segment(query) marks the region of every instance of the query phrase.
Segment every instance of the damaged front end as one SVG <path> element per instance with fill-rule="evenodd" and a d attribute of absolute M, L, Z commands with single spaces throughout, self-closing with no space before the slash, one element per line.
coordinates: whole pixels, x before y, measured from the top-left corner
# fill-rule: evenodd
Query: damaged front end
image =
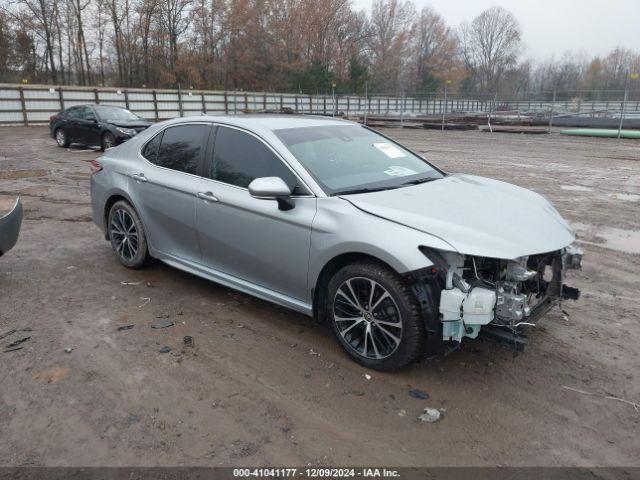
<path fill-rule="evenodd" d="M 464 255 L 424 248 L 424 253 L 431 259 L 444 287 L 440 292 L 438 311 L 443 341 L 461 342 L 464 337 L 477 338 L 480 333 L 489 338 L 522 350 L 526 342 L 522 334 L 524 327 L 533 325 L 538 318 L 564 299 L 578 300 L 580 293 L 578 289 L 564 285 L 566 270 L 581 268 L 582 250 L 569 246 L 558 251 L 521 257 L 515 260 L 508 260 Z"/>

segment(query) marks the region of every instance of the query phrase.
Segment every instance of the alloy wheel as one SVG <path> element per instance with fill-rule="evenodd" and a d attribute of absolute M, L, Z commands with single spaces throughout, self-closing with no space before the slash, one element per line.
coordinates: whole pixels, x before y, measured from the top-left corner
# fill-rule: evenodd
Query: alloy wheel
<path fill-rule="evenodd" d="M 110 230 L 113 246 L 117 254 L 121 256 L 125 261 L 130 262 L 135 258 L 138 252 L 138 233 L 135 222 L 129 212 L 123 209 L 118 209 L 112 214 L 110 225 Z"/>
<path fill-rule="evenodd" d="M 112 135 L 108 134 L 105 134 L 103 138 L 103 149 L 105 150 L 113 147 L 114 145 L 114 140 Z"/>
<path fill-rule="evenodd" d="M 55 135 L 57 144 L 62 147 L 63 146 L 64 146 L 66 141 L 66 137 L 64 132 L 61 127 L 56 131 Z"/>
<path fill-rule="evenodd" d="M 362 277 L 353 277 L 343 282 L 337 290 L 333 302 L 333 316 L 338 332 L 344 340 L 358 355 L 371 359 L 380 360 L 388 357 L 394 353 L 400 345 L 402 336 L 402 320 L 400 311 L 394 299 L 381 284 L 371 279 Z"/>

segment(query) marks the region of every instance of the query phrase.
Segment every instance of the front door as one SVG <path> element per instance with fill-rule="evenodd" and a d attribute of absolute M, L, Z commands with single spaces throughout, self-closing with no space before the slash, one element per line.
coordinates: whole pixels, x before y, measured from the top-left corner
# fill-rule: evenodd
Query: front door
<path fill-rule="evenodd" d="M 143 167 L 132 170 L 130 182 L 130 193 L 134 202 L 140 213 L 152 249 L 169 256 L 193 262 L 199 262 L 201 257 L 195 221 L 195 200 L 201 179 L 200 174 L 201 164 L 211 128 L 211 124 L 188 124 L 170 127 L 157 135 L 143 147 L 142 154 L 149 162 L 136 162 Z"/>
<path fill-rule="evenodd" d="M 100 134 L 100 129 L 96 115 L 91 107 L 86 106 L 81 108 L 80 116 L 76 121 L 76 133 L 77 141 L 86 145 L 91 146 L 100 145 L 101 141 Z"/>
<path fill-rule="evenodd" d="M 250 133 L 231 127 L 218 126 L 215 138 L 214 153 L 208 164 L 207 178 L 202 181 L 196 207 L 196 215 L 203 261 L 206 266 L 306 303 L 310 302 L 307 279 L 312 221 L 316 211 L 316 198 L 304 189 L 297 177 L 267 145 Z M 255 199 L 249 194 L 247 187 L 254 178 L 278 176 L 294 189 L 295 208 L 288 210 L 280 210 L 275 200 Z"/>

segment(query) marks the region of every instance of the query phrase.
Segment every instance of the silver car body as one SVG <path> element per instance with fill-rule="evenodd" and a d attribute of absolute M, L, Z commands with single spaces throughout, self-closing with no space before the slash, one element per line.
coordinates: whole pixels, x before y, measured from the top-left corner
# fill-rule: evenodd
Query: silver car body
<path fill-rule="evenodd" d="M 351 124 L 342 120 L 317 117 L 240 115 L 236 116 L 205 116 L 176 119 L 154 125 L 123 145 L 107 150 L 100 161 L 105 171 L 92 177 L 92 202 L 94 222 L 106 231 L 105 219 L 114 198 L 126 198 L 139 213 L 147 234 L 150 254 L 167 264 L 309 315 L 314 314 L 314 292 L 323 269 L 340 256 L 358 254 L 377 258 L 401 274 L 421 271 L 438 263 L 427 252 L 440 251 L 448 264 L 436 266 L 460 270 L 465 255 L 514 260 L 531 255 L 563 250 L 576 239 L 570 228 L 548 200 L 537 193 L 499 181 L 468 175 L 448 175 L 437 181 L 385 191 L 338 196 L 329 196 L 280 140 L 274 131 L 287 128 Z M 277 208 L 276 202 L 252 197 L 248 190 L 198 176 L 166 169 L 150 163 L 140 153 L 145 143 L 162 129 L 182 123 L 209 123 L 241 129 L 257 137 L 276 153 L 306 187 L 311 194 L 292 198 L 296 208 L 284 211 Z"/>
<path fill-rule="evenodd" d="M 12 208 L 7 214 L 0 217 L 0 256 L 6 253 L 16 245 L 22 224 L 23 212 L 22 204 L 19 197 Z"/>

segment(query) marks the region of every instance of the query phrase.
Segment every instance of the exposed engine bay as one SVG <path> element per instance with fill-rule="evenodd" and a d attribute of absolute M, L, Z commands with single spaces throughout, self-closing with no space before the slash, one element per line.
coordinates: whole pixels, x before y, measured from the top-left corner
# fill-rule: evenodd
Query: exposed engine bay
<path fill-rule="evenodd" d="M 582 251 L 575 247 L 569 246 L 558 251 L 522 257 L 515 260 L 509 260 L 463 255 L 455 253 L 431 250 L 427 251 L 444 281 L 444 289 L 440 291 L 439 311 L 443 341 L 461 342 L 464 337 L 477 338 L 481 330 L 496 340 L 510 344 L 519 350 L 523 348 L 525 341 L 521 334 L 523 327 L 535 325 L 535 320 L 564 299 L 578 300 L 580 294 L 579 290 L 564 284 L 566 270 L 581 269 Z"/>

